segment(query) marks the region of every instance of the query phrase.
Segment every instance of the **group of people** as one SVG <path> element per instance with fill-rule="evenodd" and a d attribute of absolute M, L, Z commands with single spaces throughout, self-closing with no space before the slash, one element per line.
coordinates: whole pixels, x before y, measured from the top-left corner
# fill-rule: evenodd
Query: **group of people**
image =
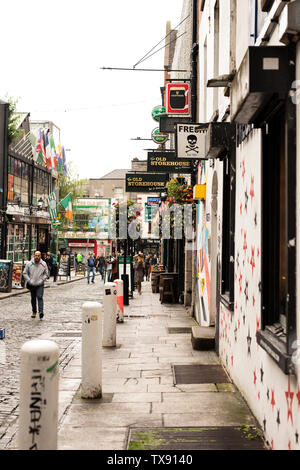
<path fill-rule="evenodd" d="M 44 306 L 43 299 L 44 283 L 52 274 L 54 277 L 54 281 L 56 281 L 58 260 L 56 256 L 50 253 L 43 253 L 43 256 L 40 251 L 36 251 L 31 261 L 27 263 L 23 272 L 23 276 L 27 287 L 30 291 L 31 295 L 32 318 L 36 318 L 37 312 L 41 320 L 44 316 Z M 91 282 L 94 283 L 96 270 L 100 273 L 103 280 L 105 275 L 105 269 L 107 274 L 107 282 L 113 282 L 118 276 L 118 265 L 117 256 L 113 255 L 107 258 L 101 256 L 97 257 L 90 251 L 87 261 L 87 282 L 90 283 L 90 277 L 92 274 Z M 158 264 L 158 259 L 156 255 L 152 256 L 147 254 L 146 259 L 141 251 L 134 258 L 134 281 L 137 286 L 138 294 L 141 295 L 141 284 L 145 278 L 149 281 L 151 272 L 151 266 Z M 81 253 L 75 257 L 76 263 L 82 262 Z"/>
<path fill-rule="evenodd" d="M 158 265 L 158 259 L 155 253 L 152 257 L 149 253 L 145 258 L 143 252 L 139 252 L 138 254 L 134 256 L 134 281 L 137 286 L 138 294 L 141 295 L 141 284 L 146 276 L 146 281 L 150 281 L 151 270 L 151 266 Z"/>
<path fill-rule="evenodd" d="M 107 276 L 106 281 L 109 282 L 113 282 L 118 276 L 118 265 L 117 256 L 113 255 L 107 258 L 100 256 L 96 257 L 91 251 L 89 254 L 87 261 L 87 279 L 88 285 L 90 282 L 90 277 L 91 275 L 91 283 L 94 283 L 95 279 L 95 273 L 99 272 L 100 274 L 103 281 L 106 273 Z M 78 254 L 76 260 L 78 263 Z"/>

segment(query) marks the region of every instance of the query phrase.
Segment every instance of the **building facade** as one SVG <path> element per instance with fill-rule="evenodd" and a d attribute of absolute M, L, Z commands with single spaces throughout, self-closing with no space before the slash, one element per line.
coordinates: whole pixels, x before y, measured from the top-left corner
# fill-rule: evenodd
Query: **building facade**
<path fill-rule="evenodd" d="M 197 26 L 197 123 L 207 123 L 206 150 L 198 166 L 197 183 L 205 185 L 206 195 L 197 205 L 197 234 L 194 250 L 196 260 L 193 277 L 193 313 L 200 326 L 215 327 L 216 349 L 222 362 L 258 420 L 272 449 L 300 449 L 298 435 L 300 427 L 299 311 L 298 288 L 299 258 L 297 254 L 297 236 L 299 221 L 297 206 L 299 199 L 299 151 L 300 117 L 298 100 L 300 61 L 300 6 L 298 1 L 208 0 L 198 2 L 184 1 L 182 18 L 195 12 L 195 2 L 198 19 L 193 16 Z M 183 37 L 173 58 L 182 56 Z M 174 68 L 180 64 L 173 61 Z"/>

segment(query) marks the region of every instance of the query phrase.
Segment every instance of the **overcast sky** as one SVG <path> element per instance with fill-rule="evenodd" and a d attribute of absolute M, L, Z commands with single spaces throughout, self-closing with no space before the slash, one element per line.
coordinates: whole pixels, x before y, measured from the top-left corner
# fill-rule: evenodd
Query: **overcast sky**
<path fill-rule="evenodd" d="M 30 112 L 32 120 L 44 119 L 53 121 L 61 130 L 61 142 L 68 150 L 67 159 L 73 161 L 81 178 L 100 177 L 117 168 L 130 168 L 130 160 L 135 157 L 146 159 L 148 154 L 142 149 L 157 148 L 155 143 L 148 141 L 137 142 L 129 139 L 137 137 L 151 138 L 151 132 L 157 125 L 150 115 L 154 106 L 161 104 L 160 88 L 163 84 L 163 72 L 102 71 L 100 67 L 132 67 L 161 40 L 166 36 L 166 21 L 170 21 L 173 29 L 180 23 L 182 0 L 84 0 L 52 0 L 48 3 L 37 0 L 10 0 L 1 2 L 0 11 L 1 22 L 0 33 L 1 55 L 0 98 L 4 98 L 6 94 L 18 99 L 18 111 Z M 141 68 L 163 68 L 164 50 L 137 66 Z M 165 46 L 163 41 L 156 49 Z"/>

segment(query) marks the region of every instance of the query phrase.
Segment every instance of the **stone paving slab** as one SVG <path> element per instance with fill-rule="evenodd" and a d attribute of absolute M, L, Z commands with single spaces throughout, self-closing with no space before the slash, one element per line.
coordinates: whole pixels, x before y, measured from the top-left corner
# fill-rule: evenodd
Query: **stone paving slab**
<path fill-rule="evenodd" d="M 64 432 L 58 434 L 58 450 L 74 450 L 74 443 L 76 443 L 76 450 L 123 450 L 126 443 L 127 437 L 127 427 L 111 428 L 104 426 L 102 428 L 98 425 L 94 426 L 89 425 L 84 427 L 84 438 L 83 440 L 82 429 L 80 426 L 66 426 Z"/>
<path fill-rule="evenodd" d="M 141 403 L 149 403 L 160 402 L 162 401 L 162 397 L 161 393 L 157 392 L 149 393 L 151 392 L 143 393 L 126 391 L 126 393 L 114 393 L 112 401 L 114 403 L 125 403 L 129 402 L 134 403 L 132 402 Z"/>
<path fill-rule="evenodd" d="M 255 420 L 250 418 L 248 413 L 245 413 L 242 420 L 240 419 L 235 419 L 228 413 L 221 413 L 215 414 L 204 411 L 203 412 L 199 406 L 200 411 L 196 411 L 192 413 L 187 412 L 177 413 L 164 413 L 163 415 L 164 425 L 167 427 L 183 427 L 190 426 L 194 427 L 205 426 L 233 426 L 252 425 L 256 425 Z"/>

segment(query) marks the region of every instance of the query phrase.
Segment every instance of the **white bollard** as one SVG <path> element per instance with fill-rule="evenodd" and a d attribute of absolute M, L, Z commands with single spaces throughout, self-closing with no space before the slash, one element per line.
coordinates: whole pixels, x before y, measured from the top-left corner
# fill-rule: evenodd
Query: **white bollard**
<path fill-rule="evenodd" d="M 102 345 L 105 347 L 116 347 L 116 325 L 117 303 L 117 285 L 113 282 L 109 282 L 104 285 L 104 298 L 103 321 L 103 336 Z"/>
<path fill-rule="evenodd" d="M 118 279 L 114 281 L 117 285 L 117 322 L 123 323 L 124 321 L 124 299 L 123 284 L 123 280 L 119 279 Z"/>
<path fill-rule="evenodd" d="M 97 302 L 85 302 L 82 307 L 82 346 L 81 357 L 82 371 L 81 394 L 82 398 L 102 398 L 102 315 L 102 305 Z"/>
<path fill-rule="evenodd" d="M 20 388 L 19 424 L 18 435 L 18 450 L 57 450 L 57 444 L 58 410 L 59 348 L 55 342 L 46 340 L 33 340 L 24 343 L 21 349 Z"/>

